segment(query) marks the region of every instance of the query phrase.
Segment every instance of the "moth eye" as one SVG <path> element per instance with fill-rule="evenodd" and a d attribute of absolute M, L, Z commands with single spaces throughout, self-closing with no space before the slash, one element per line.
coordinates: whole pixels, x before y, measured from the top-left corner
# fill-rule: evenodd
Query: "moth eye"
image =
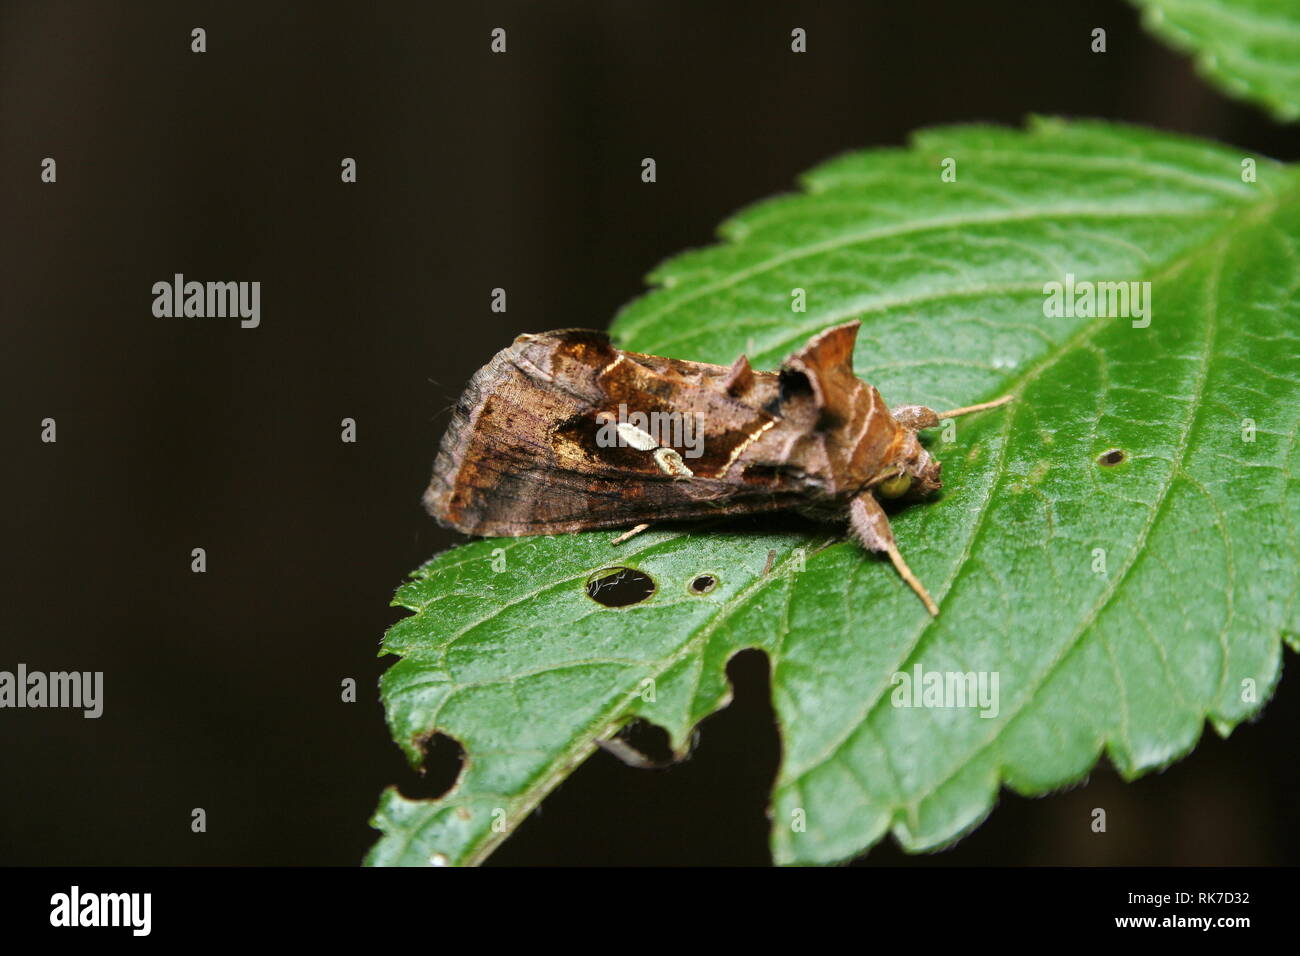
<path fill-rule="evenodd" d="M 628 567 L 612 567 L 595 572 L 588 579 L 585 586 L 586 593 L 593 600 L 607 607 L 623 607 L 645 601 L 655 593 L 656 587 L 654 580 L 643 572 Z"/>
<path fill-rule="evenodd" d="M 707 574 L 702 574 L 693 579 L 688 588 L 692 594 L 700 595 L 708 593 L 713 590 L 717 585 L 717 580 L 713 575 Z"/>
<path fill-rule="evenodd" d="M 885 498 L 898 498 L 908 491 L 912 483 L 912 475 L 903 473 L 886 480 L 878 486 L 879 493 Z"/>

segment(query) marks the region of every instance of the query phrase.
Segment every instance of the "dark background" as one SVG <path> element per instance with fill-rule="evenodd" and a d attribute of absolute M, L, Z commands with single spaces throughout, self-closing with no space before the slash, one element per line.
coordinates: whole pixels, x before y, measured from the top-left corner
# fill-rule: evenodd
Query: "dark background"
<path fill-rule="evenodd" d="M 0 863 L 357 863 L 376 836 L 366 822 L 384 785 L 430 796 L 453 778 L 455 754 L 436 751 L 428 779 L 415 777 L 389 739 L 375 693 L 380 635 L 400 614 L 387 601 L 407 571 L 453 542 L 418 506 L 448 407 L 471 372 L 522 331 L 605 324 L 665 256 L 711 241 L 715 225 L 740 206 L 793 187 L 797 174 L 846 149 L 901 143 L 917 126 L 978 119 L 1017 124 L 1030 112 L 1117 118 L 1210 137 L 1285 160 L 1300 157 L 1300 134 L 1212 91 L 1181 57 L 1150 38 L 1123 2 L 566 2 L 477 4 L 7 3 L 0 7 L 0 203 L 5 557 L 0 669 L 104 670 L 105 716 L 29 710 L 0 712 Z M 1274 863 L 1300 860 L 1295 739 L 1300 693 L 1289 680 L 1256 723 L 1221 741 L 1211 731 L 1190 758 L 1128 786 L 1103 762 L 1087 786 L 1038 801 L 1007 794 L 984 827 L 946 853 L 908 858 L 887 840 L 866 863 Z M 765 797 L 779 758 L 763 658 L 753 651 L 733 661 L 737 702 L 705 724 L 693 759 L 666 772 L 631 770 L 601 752 L 564 784 L 493 858 L 494 863 L 766 863 Z M 261 280 L 263 323 L 153 318 L 151 285 L 178 272 L 199 280 Z M 489 53 L 489 30 L 508 28 L 508 54 Z M 808 30 L 809 53 L 788 52 L 792 27 Z M 1092 807 L 1108 808 L 1109 833 L 1088 830 Z M 1088 52 L 1092 27 L 1108 29 L 1108 53 Z M 359 183 L 339 182 L 340 159 L 357 158 Z M 508 289 L 509 313 L 489 311 L 490 289 Z M 358 420 L 358 444 L 339 442 L 342 417 Z M 40 420 L 57 418 L 58 444 L 40 443 Z M 360 702 L 339 702 L 342 678 L 358 680 Z M 43 157 L 57 158 L 58 184 L 39 182 Z M 208 573 L 190 573 L 191 548 L 207 549 Z M 643 156 L 658 160 L 658 183 L 639 181 Z M 208 53 L 190 53 L 192 27 L 207 29 Z M 208 833 L 190 832 L 191 808 L 207 809 Z"/>

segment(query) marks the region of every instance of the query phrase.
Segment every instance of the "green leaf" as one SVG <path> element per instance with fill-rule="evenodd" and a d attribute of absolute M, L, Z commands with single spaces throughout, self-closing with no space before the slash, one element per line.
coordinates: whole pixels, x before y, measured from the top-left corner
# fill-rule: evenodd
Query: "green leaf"
<path fill-rule="evenodd" d="M 1200 71 L 1229 94 L 1264 105 L 1280 120 L 1291 122 L 1300 117 L 1300 5 L 1293 0 L 1131 0 L 1144 11 L 1144 22 L 1149 29 L 1176 47 L 1193 55 Z"/>
<path fill-rule="evenodd" d="M 1300 389 L 1300 180 L 1293 169 L 1260 159 L 1255 182 L 1244 182 L 1237 151 L 1121 126 L 1036 120 L 1027 132 L 974 126 L 924 131 L 908 149 L 878 149 L 835 159 L 806 176 L 806 192 L 757 204 L 721 227 L 727 243 L 676 257 L 653 273 L 658 288 L 625 308 L 612 332 L 632 350 L 724 363 L 742 351 L 769 367 L 813 333 L 853 317 L 862 319 L 855 369 L 891 402 L 954 407 L 1013 392 L 1013 405 L 960 420 L 954 436 L 933 431 L 929 448 L 945 463 L 943 496 L 893 516 L 901 549 L 942 608 L 932 619 L 887 563 L 844 541 L 839 529 L 754 521 L 651 532 L 614 547 L 607 533 L 475 542 L 434 558 L 397 592 L 395 603 L 414 612 L 389 630 L 383 649 L 402 656 L 381 683 L 393 735 L 414 763 L 435 729 L 462 742 L 468 763 L 456 786 L 439 801 L 408 800 L 390 788 L 372 821 L 384 833 L 368 859 L 373 864 L 479 863 L 604 738 L 635 717 L 658 723 L 685 752 L 693 726 L 728 702 L 725 662 L 744 647 L 768 654 L 783 755 L 772 798 L 772 852 L 779 863 L 845 861 L 891 832 L 907 850 L 937 849 L 979 824 L 1003 786 L 1038 795 L 1084 777 L 1103 751 L 1126 778 L 1169 764 L 1194 747 L 1207 717 L 1221 735 L 1260 710 L 1280 678 L 1282 634 L 1296 635 Z M 1044 285 L 1070 273 L 1084 281 L 1150 281 L 1151 320 L 1045 315 Z M 984 672 L 998 677 L 998 709 L 895 707 L 895 674 Z M 583 589 L 594 570 L 621 565 L 645 571 L 658 585 L 650 599 L 620 609 L 598 606 Z M 717 588 L 697 596 L 687 586 L 700 572 L 717 576 Z M 957 182 L 940 181 L 944 159 L 956 159 Z M 807 312 L 791 312 L 793 289 L 806 290 Z M 1122 464 L 1100 465 L 1099 454 L 1123 450 Z"/>

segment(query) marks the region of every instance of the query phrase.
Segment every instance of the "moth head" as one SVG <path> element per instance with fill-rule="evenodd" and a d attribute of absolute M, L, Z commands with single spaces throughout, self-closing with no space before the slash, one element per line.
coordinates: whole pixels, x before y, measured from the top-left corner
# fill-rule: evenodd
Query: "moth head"
<path fill-rule="evenodd" d="M 929 497 L 941 488 L 941 462 L 933 458 L 918 440 L 915 432 L 909 430 L 901 445 L 898 457 L 876 486 L 877 493 L 881 498 L 917 500 Z"/>

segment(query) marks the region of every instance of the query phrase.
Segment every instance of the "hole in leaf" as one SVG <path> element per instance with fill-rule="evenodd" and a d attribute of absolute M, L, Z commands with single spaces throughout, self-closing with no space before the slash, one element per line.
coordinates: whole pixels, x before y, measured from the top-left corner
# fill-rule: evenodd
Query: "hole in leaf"
<path fill-rule="evenodd" d="M 1114 449 L 1103 453 L 1098 458 L 1098 463 L 1103 466 L 1114 466 L 1120 464 L 1126 459 L 1126 455 L 1124 451 L 1118 449 Z"/>
<path fill-rule="evenodd" d="M 611 739 L 598 742 L 601 747 L 628 766 L 643 769 L 662 769 L 673 765 L 681 759 L 673 752 L 668 734 L 663 728 L 637 717 Z"/>
<path fill-rule="evenodd" d="M 643 572 L 628 567 L 614 567 L 595 572 L 586 582 L 586 594 L 595 601 L 607 607 L 624 607 L 644 601 L 654 594 L 656 587 L 654 580 Z"/>
<path fill-rule="evenodd" d="M 718 581 L 712 574 L 701 574 L 692 580 L 689 586 L 689 590 L 692 594 L 701 595 L 708 593 L 716 588 Z"/>
<path fill-rule="evenodd" d="M 416 744 L 423 754 L 423 762 L 418 771 L 418 779 L 402 786 L 403 793 L 413 799 L 439 799 L 454 788 L 465 766 L 465 752 L 460 742 L 443 733 L 435 733 L 426 738 L 416 740 Z"/>

